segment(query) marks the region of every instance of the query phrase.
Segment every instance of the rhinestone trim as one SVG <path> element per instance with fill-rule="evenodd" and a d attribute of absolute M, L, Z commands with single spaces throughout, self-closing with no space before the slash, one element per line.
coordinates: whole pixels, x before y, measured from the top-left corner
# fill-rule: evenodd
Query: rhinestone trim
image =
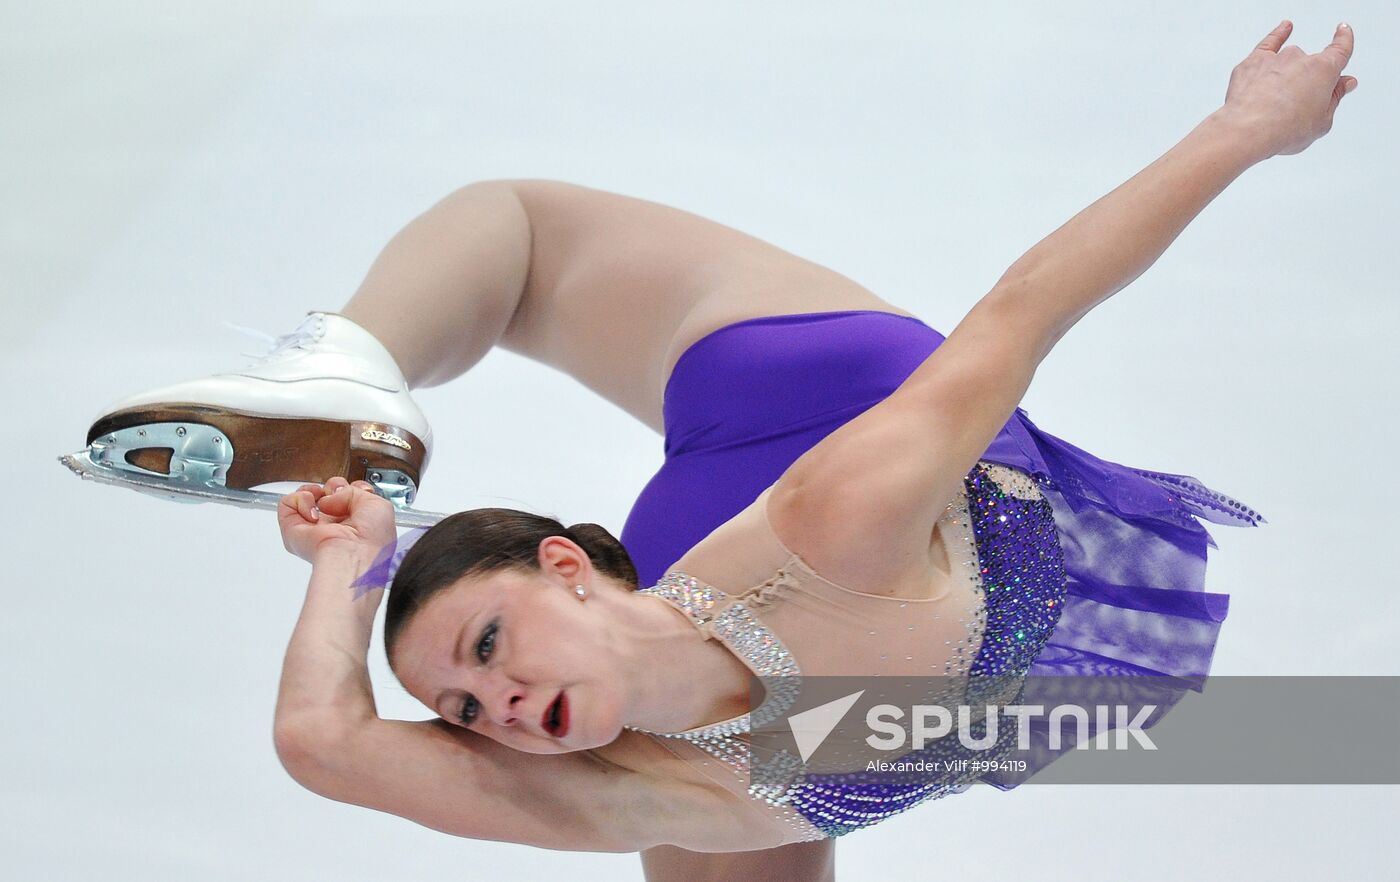
<path fill-rule="evenodd" d="M 783 715 L 801 691 L 802 676 L 794 656 L 776 634 L 757 620 L 743 599 L 726 602 L 730 595 L 683 572 L 673 571 L 666 574 L 655 586 L 639 590 L 670 602 L 688 616 L 697 627 L 720 639 L 763 680 L 766 695 L 762 704 L 751 713 L 678 733 L 661 733 L 635 727 L 630 729 L 662 738 L 687 741 L 712 756 L 741 778 L 748 776 L 748 795 L 774 808 L 789 827 L 798 832 L 797 841 L 817 841 L 827 836 L 788 803 L 803 781 L 803 768 L 800 760 L 785 753 L 754 766 L 747 736 L 756 722 L 761 726 Z M 773 601 L 786 582 L 786 566 L 777 575 L 743 596 L 761 606 Z"/>
<path fill-rule="evenodd" d="M 676 733 L 663 733 L 632 727 L 637 731 L 662 737 L 681 738 L 705 745 L 711 741 L 751 731 L 755 721 L 761 726 L 780 717 L 794 702 L 801 689 L 801 674 L 793 655 L 779 637 L 759 621 L 742 601 L 735 599 L 717 613 L 712 611 L 730 596 L 682 571 L 668 572 L 656 585 L 639 591 L 669 601 L 683 612 L 700 628 L 719 638 L 747 664 L 755 674 L 764 680 L 765 696 L 763 703 L 756 710 L 719 722 Z M 760 590 L 772 589 L 771 579 Z M 727 755 L 719 758 L 731 761 Z"/>
<path fill-rule="evenodd" d="M 1040 487 L 1032 475 L 1001 464 L 991 463 L 983 463 L 987 474 L 1004 493 L 1022 499 L 1040 499 L 1044 496 Z"/>
<path fill-rule="evenodd" d="M 944 662 L 942 676 L 950 678 L 962 678 L 968 671 L 981 647 L 986 627 L 986 596 L 983 575 L 971 511 L 966 493 L 957 496 L 950 504 L 943 517 L 948 540 L 945 545 L 949 553 L 952 578 L 956 579 L 961 571 L 971 586 L 975 599 L 975 611 L 971 621 L 959 617 L 958 622 L 964 626 L 964 634 L 954 643 L 945 643 L 949 648 L 949 654 Z"/>
<path fill-rule="evenodd" d="M 660 597 L 676 605 L 690 618 L 699 624 L 707 623 L 713 615 L 709 612 L 727 596 L 724 592 L 680 571 L 670 571 L 651 587 L 640 589 L 638 593 L 649 594 Z"/>

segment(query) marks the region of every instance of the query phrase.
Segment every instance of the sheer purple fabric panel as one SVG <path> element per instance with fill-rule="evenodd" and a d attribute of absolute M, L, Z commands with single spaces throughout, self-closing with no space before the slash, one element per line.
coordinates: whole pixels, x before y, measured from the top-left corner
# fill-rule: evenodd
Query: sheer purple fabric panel
<path fill-rule="evenodd" d="M 1137 469 L 1102 459 L 1038 428 L 1020 408 L 986 456 L 1046 478 L 1041 487 L 1053 509 L 1065 563 L 1067 595 L 1061 617 L 1046 646 L 1031 667 L 1024 704 L 1103 701 L 1135 708 L 1155 707 L 1143 728 L 1155 724 L 1188 691 L 1199 691 L 1209 670 L 1221 627 L 1229 609 L 1229 594 L 1205 590 L 1207 549 L 1218 547 L 1201 521 L 1248 527 L 1267 522 L 1257 511 L 1189 476 Z M 1049 724 L 1042 717 L 1031 725 L 1033 750 L 1016 756 L 1029 762 L 1026 772 L 988 774 L 982 780 L 1004 790 L 1019 785 L 1075 745 L 1077 736 L 1070 725 L 1058 727 L 1059 749 L 1049 748 Z M 1066 677 L 1058 690 L 1049 677 Z M 1088 731 L 1091 738 L 1100 731 L 1095 722 Z"/>
<path fill-rule="evenodd" d="M 1266 521 L 1256 511 L 1189 476 L 1135 469 L 1096 457 L 1036 427 L 1025 411 L 1018 408 L 1014 426 L 1003 436 L 1017 439 L 1019 456 L 1007 451 L 1010 464 L 1049 478 L 1044 491 L 1054 510 L 1070 586 L 1063 617 L 1031 675 L 1134 671 L 1189 677 L 1207 673 L 1220 627 L 1228 612 L 1229 594 L 1205 591 L 1207 548 L 1218 546 L 1198 518 L 1224 524 L 1253 526 Z"/>

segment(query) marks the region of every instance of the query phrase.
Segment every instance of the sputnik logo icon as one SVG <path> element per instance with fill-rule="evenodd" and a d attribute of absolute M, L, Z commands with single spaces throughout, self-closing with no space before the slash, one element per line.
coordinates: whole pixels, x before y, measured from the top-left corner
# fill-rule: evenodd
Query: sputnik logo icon
<path fill-rule="evenodd" d="M 845 715 L 866 690 L 861 690 L 791 716 L 788 723 L 803 762 L 806 762 L 830 734 Z"/>

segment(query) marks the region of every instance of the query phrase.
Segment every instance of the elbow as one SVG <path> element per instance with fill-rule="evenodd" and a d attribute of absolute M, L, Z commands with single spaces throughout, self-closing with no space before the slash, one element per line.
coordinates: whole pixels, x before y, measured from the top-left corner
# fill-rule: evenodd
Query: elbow
<path fill-rule="evenodd" d="M 274 745 L 278 759 L 289 776 L 303 787 L 319 795 L 334 799 L 350 740 L 350 733 L 343 723 L 312 717 L 294 717 L 286 720 L 279 719 L 274 730 Z"/>

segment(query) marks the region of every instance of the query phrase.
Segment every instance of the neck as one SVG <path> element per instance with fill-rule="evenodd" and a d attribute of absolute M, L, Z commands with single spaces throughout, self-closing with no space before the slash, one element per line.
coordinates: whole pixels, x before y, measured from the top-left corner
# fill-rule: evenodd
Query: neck
<path fill-rule="evenodd" d="M 749 669 L 720 642 L 706 638 L 685 614 L 660 598 L 628 591 L 618 596 L 617 620 L 623 631 L 623 645 L 629 648 L 625 668 L 630 678 L 628 693 L 633 698 L 624 712 L 624 726 L 662 733 L 678 732 L 725 720 L 749 710 Z"/>

